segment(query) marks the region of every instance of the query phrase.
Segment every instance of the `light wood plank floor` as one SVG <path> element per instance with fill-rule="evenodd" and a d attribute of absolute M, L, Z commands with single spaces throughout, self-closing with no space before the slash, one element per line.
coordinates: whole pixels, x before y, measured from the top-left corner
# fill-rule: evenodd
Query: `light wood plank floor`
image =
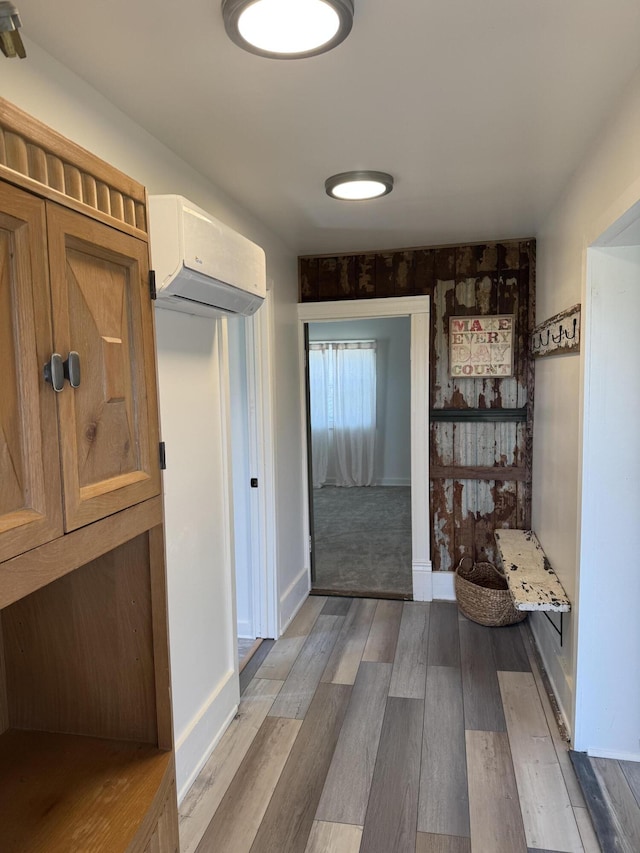
<path fill-rule="evenodd" d="M 271 646 L 241 698 L 240 713 L 208 761 L 180 808 L 181 853 L 535 853 L 600 853 L 564 744 L 554 723 L 525 625 L 497 629 L 483 628 L 460 617 L 454 604 L 309 597 L 284 637 Z"/>

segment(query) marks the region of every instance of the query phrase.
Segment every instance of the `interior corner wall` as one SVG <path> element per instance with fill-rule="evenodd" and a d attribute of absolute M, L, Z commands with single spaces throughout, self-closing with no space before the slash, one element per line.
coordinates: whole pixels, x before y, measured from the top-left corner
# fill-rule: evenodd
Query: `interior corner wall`
<path fill-rule="evenodd" d="M 274 294 L 276 333 L 274 337 L 274 421 L 276 481 L 276 531 L 279 599 L 284 602 L 283 620 L 299 606 L 307 591 L 299 576 L 304 566 L 300 449 L 301 441 L 296 303 L 298 293 L 296 256 L 264 225 L 79 78 L 26 38 L 27 60 L 3 62 L 0 95 L 145 185 L 150 194 L 175 193 L 184 195 L 266 249 L 268 283 Z M 172 482 L 183 447 L 189 446 L 190 459 L 199 458 L 198 469 L 187 472 L 196 482 L 173 481 L 182 501 L 179 519 L 170 509 L 171 497 L 167 496 L 167 547 L 168 603 L 173 684 L 175 738 L 177 745 L 178 789 L 182 796 L 220 733 L 220 714 L 206 717 L 214 699 L 226 690 L 230 713 L 237 698 L 237 679 L 228 677 L 235 626 L 233 608 L 226 607 L 212 619 L 211 603 L 195 582 L 202 575 L 215 587 L 217 574 L 224 571 L 216 560 L 215 530 L 202 531 L 197 503 L 207 491 L 207 472 L 215 471 L 221 448 L 212 447 L 204 425 L 213 408 L 217 391 L 211 384 L 216 374 L 216 321 L 170 311 L 156 312 L 163 438 L 167 445 L 168 468 L 165 486 Z M 176 543 L 193 533 L 194 542 L 187 561 L 179 554 Z M 173 417 L 188 391 L 189 411 Z M 220 585 L 225 588 L 231 579 L 220 576 Z M 207 656 L 202 650 L 219 650 Z"/>
<path fill-rule="evenodd" d="M 532 626 L 559 703 L 571 731 L 575 729 L 577 657 L 581 634 L 597 627 L 580 623 L 580 577 L 579 562 L 581 483 L 581 442 L 583 419 L 584 352 L 588 341 L 584 336 L 590 318 L 583 315 L 581 354 L 545 357 L 536 361 L 532 522 L 543 548 L 564 585 L 572 604 L 572 612 L 565 620 L 565 634 L 563 647 L 542 615 L 533 615 Z M 537 323 L 575 304 L 586 302 L 586 252 L 588 245 L 640 197 L 640 74 L 636 74 L 612 111 L 609 118 L 537 234 Z"/>

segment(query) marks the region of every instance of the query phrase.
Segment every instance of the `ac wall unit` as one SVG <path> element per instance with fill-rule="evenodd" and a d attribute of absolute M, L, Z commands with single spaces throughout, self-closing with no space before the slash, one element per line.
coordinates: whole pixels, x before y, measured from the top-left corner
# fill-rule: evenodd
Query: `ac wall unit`
<path fill-rule="evenodd" d="M 205 316 L 236 315 L 253 315 L 258 309 L 266 297 L 266 261 L 263 249 L 179 195 L 153 195 L 149 197 L 151 258 L 156 275 L 157 306 L 192 314 Z"/>

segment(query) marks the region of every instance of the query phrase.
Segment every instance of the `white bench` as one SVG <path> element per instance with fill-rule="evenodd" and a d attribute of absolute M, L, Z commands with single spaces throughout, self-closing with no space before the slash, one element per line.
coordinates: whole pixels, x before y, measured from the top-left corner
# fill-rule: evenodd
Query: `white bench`
<path fill-rule="evenodd" d="M 499 529 L 494 532 L 501 564 L 516 609 L 523 611 L 554 611 L 560 613 L 560 628 L 545 614 L 559 635 L 562 645 L 563 631 L 562 614 L 571 610 L 571 605 L 564 589 L 541 547 L 535 534 L 529 530 Z"/>

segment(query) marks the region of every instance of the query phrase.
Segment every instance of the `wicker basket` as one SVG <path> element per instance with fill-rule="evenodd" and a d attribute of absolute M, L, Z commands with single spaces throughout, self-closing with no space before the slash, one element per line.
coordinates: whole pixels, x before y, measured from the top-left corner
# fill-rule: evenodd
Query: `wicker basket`
<path fill-rule="evenodd" d="M 473 621 L 486 626 L 504 626 L 518 623 L 526 618 L 528 612 L 516 610 L 505 577 L 493 564 L 486 562 L 474 562 L 471 557 L 467 556 L 461 559 L 455 574 L 455 589 L 459 608 L 464 615 Z"/>

